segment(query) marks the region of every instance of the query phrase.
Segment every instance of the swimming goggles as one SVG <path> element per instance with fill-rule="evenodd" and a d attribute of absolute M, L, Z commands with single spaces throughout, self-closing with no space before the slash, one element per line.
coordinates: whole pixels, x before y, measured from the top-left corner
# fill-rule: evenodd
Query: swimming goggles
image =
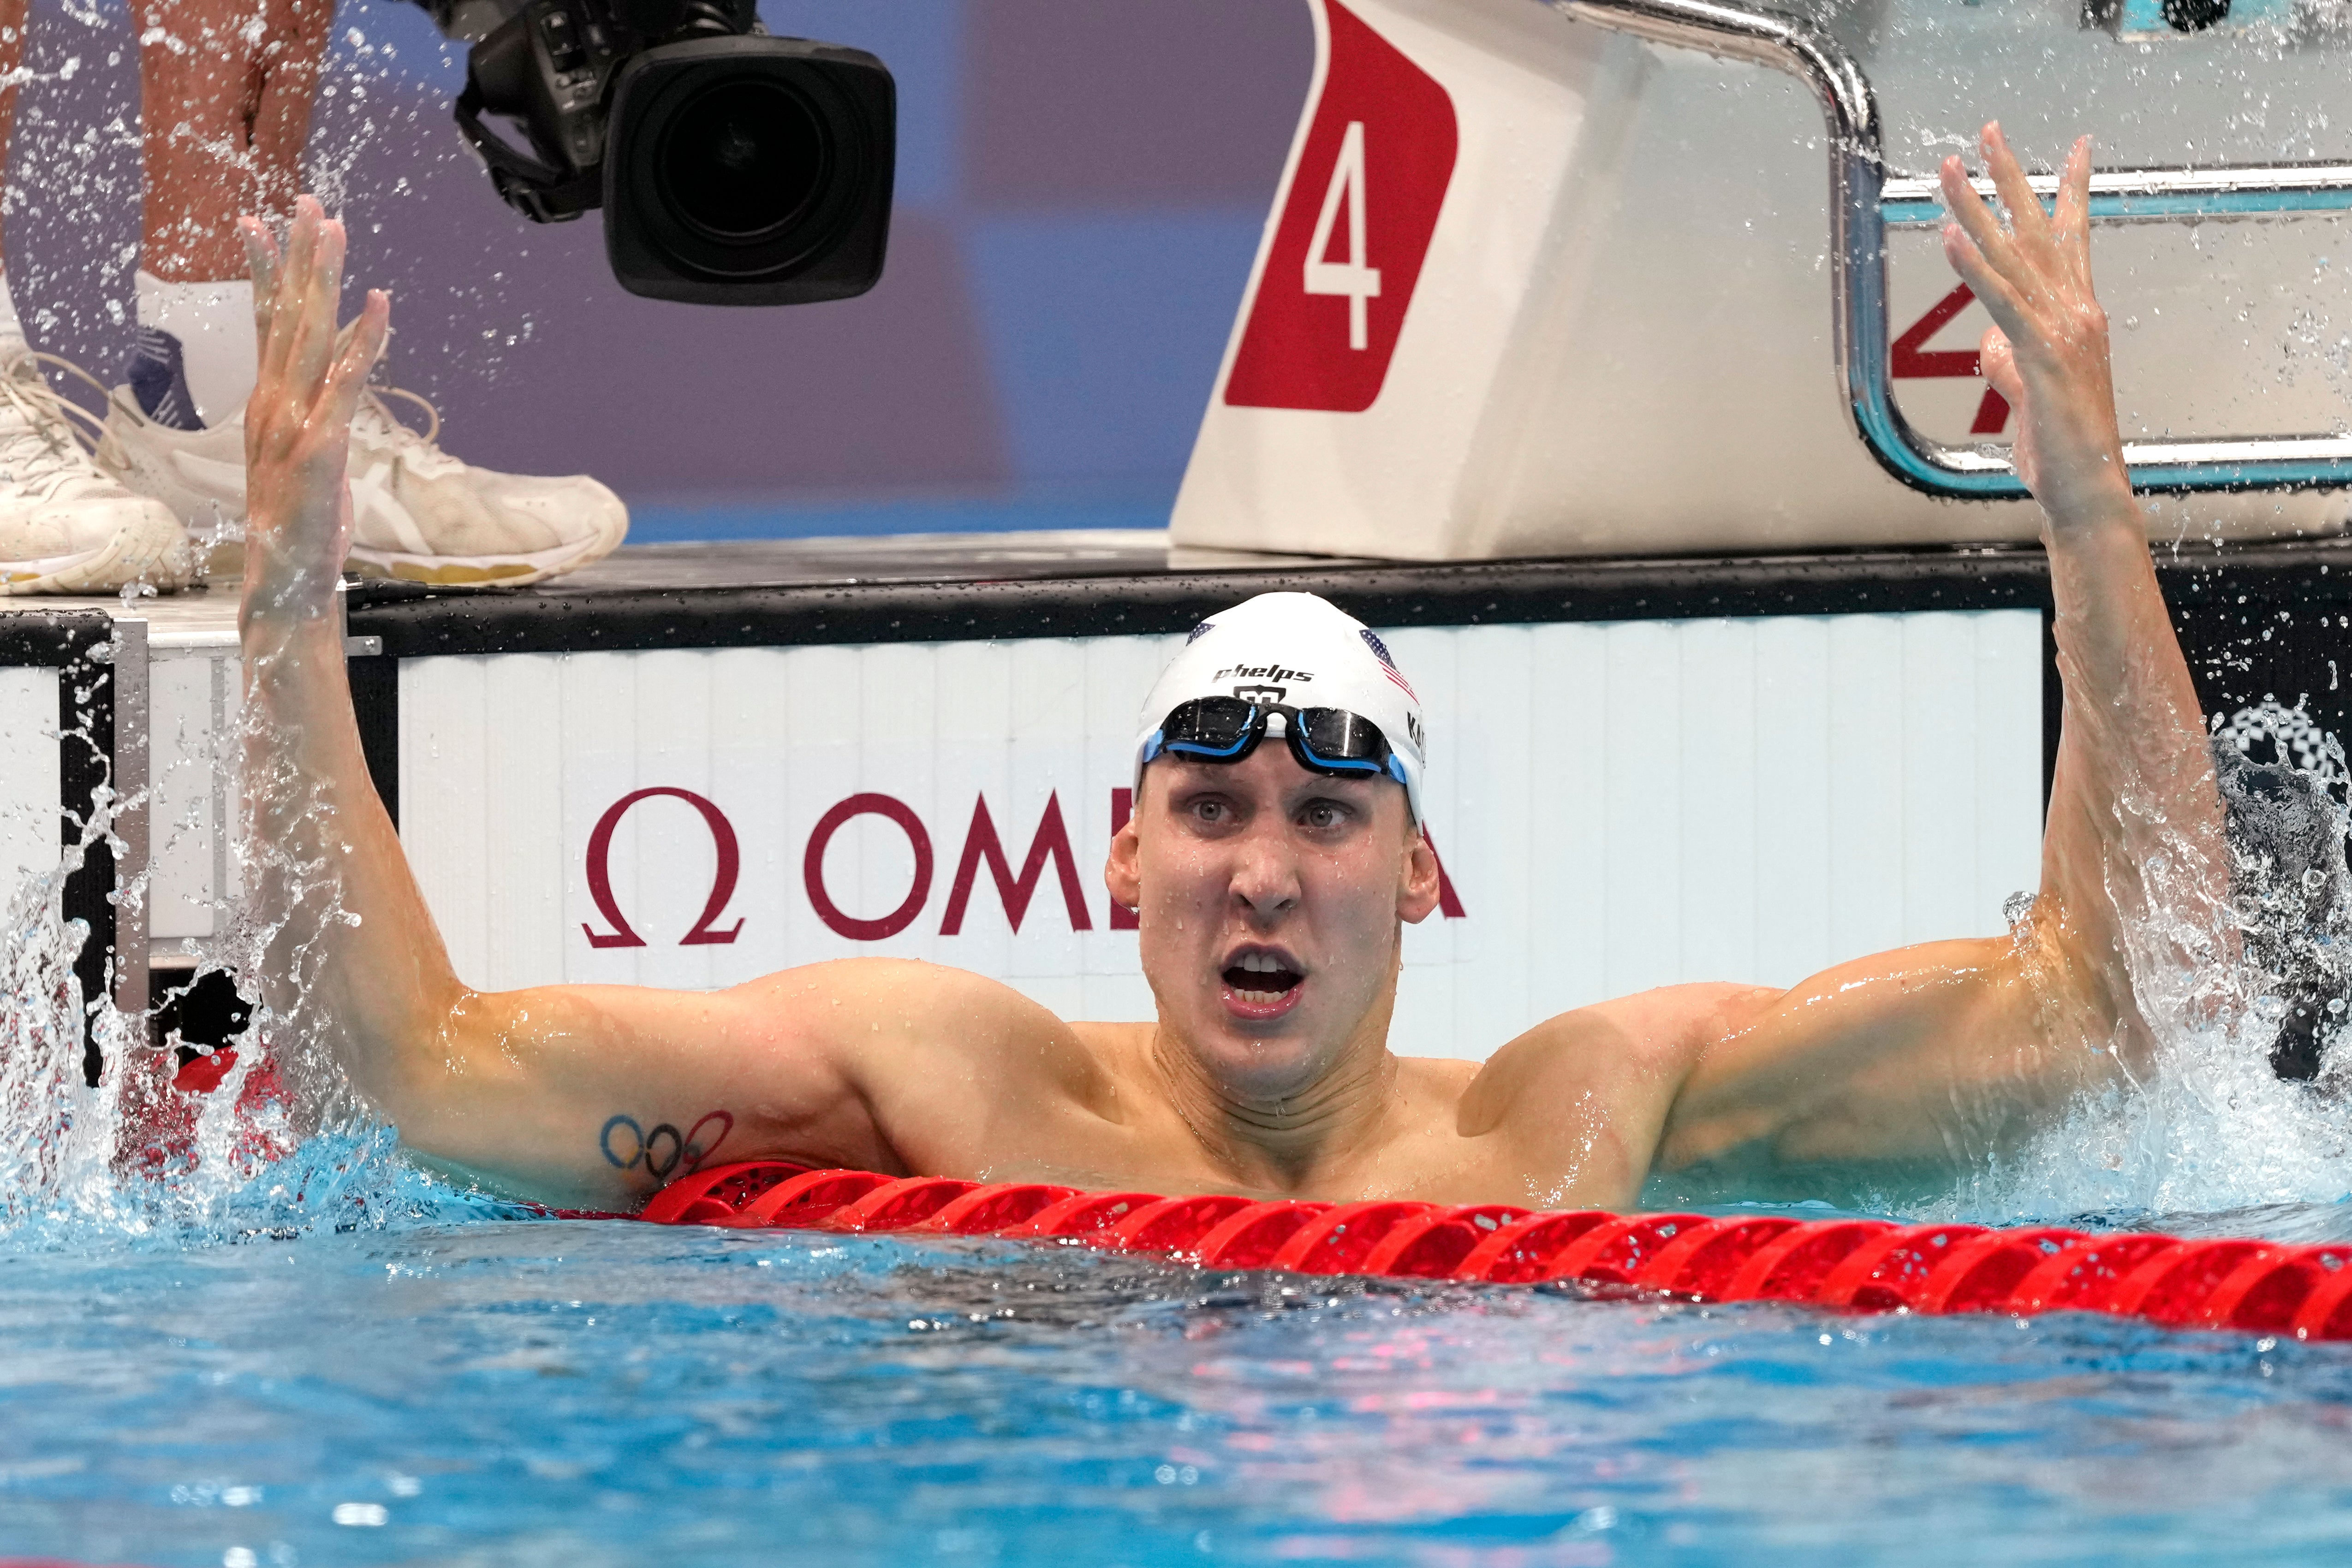
<path fill-rule="evenodd" d="M 1178 704 L 1145 744 L 1141 760 L 1145 765 L 1163 753 L 1208 763 L 1235 763 L 1246 758 L 1266 735 L 1268 718 L 1279 714 L 1285 719 L 1285 737 L 1294 759 L 1309 771 L 1338 777 L 1387 777 L 1407 785 L 1405 769 L 1376 724 L 1349 710 L 1328 707 L 1299 708 L 1279 704 L 1259 704 L 1231 696 L 1208 696 Z"/>

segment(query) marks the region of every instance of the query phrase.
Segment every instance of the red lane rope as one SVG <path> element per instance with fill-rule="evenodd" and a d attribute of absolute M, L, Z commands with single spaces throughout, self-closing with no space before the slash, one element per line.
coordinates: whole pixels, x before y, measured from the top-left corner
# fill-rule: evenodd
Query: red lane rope
<path fill-rule="evenodd" d="M 2352 1243 L 2293 1247 L 2249 1239 L 2187 1240 L 2150 1234 L 2095 1235 L 2049 1227 L 1999 1228 L 1944 1223 L 1908 1226 L 1877 1220 L 1527 1211 L 1511 1206 L 1259 1201 L 1223 1194 L 1180 1197 L 881 1175 L 760 1160 L 709 1168 L 675 1182 L 649 1200 L 640 1218 L 655 1223 L 1072 1240 L 1106 1250 L 1162 1254 L 1213 1267 L 1509 1284 L 1572 1280 L 1707 1301 L 1780 1301 L 1861 1312 L 2036 1313 L 2066 1310 L 2105 1312 L 2159 1324 L 2324 1340 L 2352 1340 Z"/>

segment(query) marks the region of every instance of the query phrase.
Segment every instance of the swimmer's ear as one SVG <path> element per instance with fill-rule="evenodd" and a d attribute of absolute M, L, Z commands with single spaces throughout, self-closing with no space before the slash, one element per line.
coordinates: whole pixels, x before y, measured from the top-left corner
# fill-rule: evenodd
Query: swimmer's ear
<path fill-rule="evenodd" d="M 1408 923 L 1419 923 L 1437 908 L 1440 901 L 1440 873 L 1436 854 L 1425 833 L 1415 827 L 1402 860 L 1398 904 L 1399 918 Z"/>
<path fill-rule="evenodd" d="M 1115 903 L 1130 911 L 1139 910 L 1140 902 L 1139 848 L 1135 816 L 1131 814 L 1112 837 L 1105 869 L 1105 884 Z"/>

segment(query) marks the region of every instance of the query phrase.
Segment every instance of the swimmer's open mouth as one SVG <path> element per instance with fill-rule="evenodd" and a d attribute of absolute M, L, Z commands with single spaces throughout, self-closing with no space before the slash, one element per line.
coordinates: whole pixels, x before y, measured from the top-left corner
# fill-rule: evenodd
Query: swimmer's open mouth
<path fill-rule="evenodd" d="M 1286 955 L 1265 950 L 1247 950 L 1236 955 L 1231 964 L 1221 974 L 1234 999 L 1248 1008 L 1275 1007 L 1284 1002 L 1304 983 L 1305 976 Z"/>

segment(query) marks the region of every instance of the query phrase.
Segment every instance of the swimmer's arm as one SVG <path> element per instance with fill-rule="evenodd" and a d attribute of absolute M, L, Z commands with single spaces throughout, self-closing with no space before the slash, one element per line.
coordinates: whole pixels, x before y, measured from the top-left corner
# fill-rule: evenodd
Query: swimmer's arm
<path fill-rule="evenodd" d="M 501 1191 L 575 1208 L 632 1209 L 667 1181 L 708 1165 L 768 1157 L 904 1175 L 976 1174 L 1004 1131 L 1001 1119 L 1084 1098 L 1085 1057 L 1066 1024 L 999 983 L 934 965 L 905 960 L 855 959 L 802 967 L 716 993 L 680 992 L 625 986 L 551 986 L 496 994 L 461 990 L 432 1037 L 399 1043 L 380 1057 L 371 1087 L 410 1148 Z"/>
<path fill-rule="evenodd" d="M 283 257 L 255 219 L 244 220 L 261 337 L 256 388 L 246 413 L 248 523 L 239 628 L 245 671 L 244 873 L 264 939 L 255 965 L 273 1055 L 307 1101 L 328 1090 L 336 1061 L 370 1094 L 392 1042 L 426 1033 L 459 989 L 393 828 L 371 785 L 352 711 L 334 592 L 351 530 L 346 469 L 351 416 L 387 330 L 388 299 L 374 291 L 344 341 L 338 342 L 336 314 L 344 232 L 308 196 L 299 199 Z"/>
<path fill-rule="evenodd" d="M 1680 987 L 1652 994 L 1649 1025 L 1631 1032 L 1645 1045 L 1659 1082 L 1675 1086 L 1656 1144 L 1655 1164 L 1669 1170 L 1744 1151 L 1791 1164 L 1896 1160 L 1962 1166 L 2019 1141 L 2085 1090 L 2128 1074 L 2118 1035 L 2084 1027 L 2081 976 L 2066 972 L 2074 958 L 2040 928 L 2022 924 L 2014 936 L 1929 943 L 1837 966 L 1794 988 Z"/>
<path fill-rule="evenodd" d="M 2014 462 L 2043 509 L 2063 699 L 2037 894 L 2016 948 L 2033 982 L 2004 1009 L 2004 1021 L 2022 1028 L 2031 1017 L 2064 1049 L 2105 1039 L 2128 1066 L 2153 1047 L 2140 985 L 2229 958 L 2220 912 L 2229 898 L 2229 865 L 2222 810 L 2203 711 L 2157 580 L 2140 507 L 2131 493 L 2116 414 L 2106 319 L 2094 292 L 2088 239 L 2089 139 L 2078 140 L 2066 162 L 2053 217 L 2045 215 L 1996 126 L 1987 127 L 1984 151 L 2011 225 L 2004 231 L 1967 183 L 1957 158 L 1945 160 L 1941 185 L 1957 221 L 1945 231 L 1945 254 L 1995 319 L 1980 347 L 1988 377 L 2020 412 Z"/>
<path fill-rule="evenodd" d="M 345 461 L 350 415 L 383 338 L 389 304 L 376 292 L 344 343 L 334 329 L 343 233 L 303 197 L 281 262 L 257 225 L 248 228 L 264 334 L 257 391 L 248 410 L 248 565 L 240 619 L 250 723 L 245 772 L 248 883 L 269 934 L 257 963 L 274 1060 L 311 1104 L 332 1089 L 335 1071 L 392 1121 L 411 1149 L 513 1194 L 568 1207 L 628 1209 L 688 1161 L 775 1155 L 882 1169 L 950 1172 L 972 1162 L 971 1140 L 1001 1134 L 990 1109 L 1101 1093 L 1067 1028 L 1005 987 L 933 966 L 865 960 L 811 967 L 712 995 L 624 987 L 552 987 L 509 993 L 477 993 L 460 983 L 367 771 L 350 701 L 333 589 L 348 541 Z"/>
<path fill-rule="evenodd" d="M 2228 957 L 2213 913 L 2228 894 L 2221 810 L 2201 708 L 2161 597 L 2116 433 L 2105 319 L 2091 287 L 2087 238 L 2088 141 L 2069 157 L 2054 221 L 2044 216 L 1996 127 L 1986 129 L 1986 157 L 2013 222 L 2005 232 L 1968 186 L 1956 158 L 1942 171 L 1946 199 L 1958 221 L 1946 232 L 1946 254 L 1996 319 L 1981 349 L 1990 380 L 2021 412 L 2016 463 L 2044 509 L 2064 704 L 2037 894 L 2028 915 L 2001 938 L 1932 944 L 1843 965 L 1790 990 L 1708 1002 L 1657 1031 L 1682 1080 L 1661 1137 L 1661 1157 L 1676 1164 L 1757 1144 L 1793 1159 L 1944 1156 L 1961 1161 L 2044 1121 L 2084 1087 L 2134 1078 L 2154 1046 L 2154 1029 L 2134 977 L 2188 970 Z M 2127 966 L 2126 934 L 2140 950 Z"/>
<path fill-rule="evenodd" d="M 1502 1132 L 1522 1165 L 1570 1192 L 1633 1195 L 1652 1168 L 1673 1170 L 1737 1154 L 1793 1164 L 1890 1161 L 1963 1166 L 2042 1124 L 2059 1105 L 2117 1071 L 2112 1052 L 2061 1042 L 2032 1016 L 2053 977 L 2036 969 L 2063 956 L 2004 938 L 1931 943 L 1843 964 L 1790 988 L 1692 983 L 1635 994 L 1560 1015 L 1511 1042 L 1491 1058 L 1463 1103 L 1465 1130 Z M 1538 1187 L 1542 1202 L 1566 1201 Z"/>
<path fill-rule="evenodd" d="M 257 966 L 273 1057 L 309 1104 L 331 1094 L 338 1071 L 425 1156 L 482 1175 L 509 1193 L 580 1207 L 626 1207 L 650 1186 L 642 1145 L 659 1126 L 675 1125 L 681 1146 L 746 1114 L 741 1069 L 764 1066 L 772 1090 L 817 1107 L 846 1099 L 818 1052 L 748 1038 L 740 998 L 606 988 L 560 988 L 501 996 L 477 994 L 460 983 L 366 768 L 349 695 L 334 589 L 350 538 L 346 463 L 350 416 L 387 329 L 388 300 L 376 292 L 342 345 L 334 326 L 344 235 L 305 196 L 280 258 L 263 230 L 247 220 L 262 338 L 257 388 L 247 411 L 248 528 L 240 632 L 247 674 L 247 872 L 268 938 Z M 726 1142 L 722 1158 L 760 1152 L 746 1127 Z"/>

